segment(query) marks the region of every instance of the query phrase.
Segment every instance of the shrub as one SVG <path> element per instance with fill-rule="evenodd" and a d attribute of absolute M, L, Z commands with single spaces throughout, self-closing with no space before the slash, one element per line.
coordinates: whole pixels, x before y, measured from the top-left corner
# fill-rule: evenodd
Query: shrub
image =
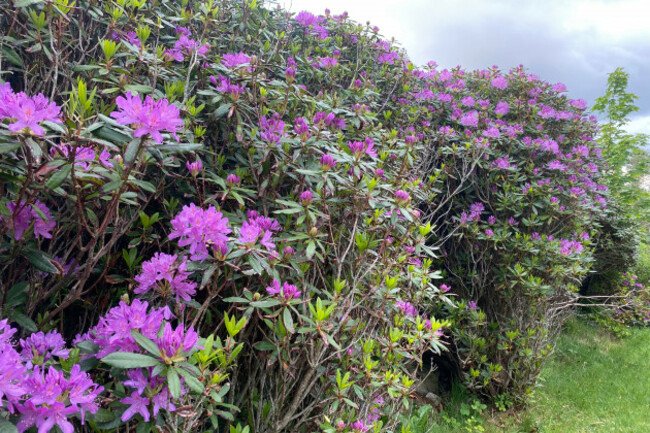
<path fill-rule="evenodd" d="M 441 276 L 432 269 L 432 248 L 424 243 L 432 227 L 421 222 L 414 204 L 425 196 L 425 184 L 411 173 L 422 144 L 410 129 L 410 108 L 394 104 L 397 84 L 413 78 L 402 54 L 371 29 L 349 21 L 345 15 L 318 17 L 303 12 L 294 18 L 281 10 L 265 10 L 256 2 L 90 1 L 0 2 L 3 47 L 0 142 L 2 237 L 0 246 L 3 293 L 0 313 L 18 325 L 23 338 L 39 329 L 75 343 L 68 356 L 14 349 L 17 341 L 5 338 L 3 347 L 17 359 L 15 374 L 2 384 L 0 415 L 18 423 L 21 430 L 34 420 L 24 409 L 44 403 L 34 382 L 45 369 L 58 372 L 60 384 L 82 380 L 92 391 L 79 397 L 90 406 L 84 410 L 62 384 L 55 399 L 63 405 L 53 419 L 67 432 L 76 413 L 94 430 L 130 429 L 136 423 L 138 431 L 216 429 L 267 431 L 361 431 L 394 427 L 399 412 L 408 407 L 419 361 L 426 350 L 440 351 L 443 322 L 424 315 L 424 307 L 449 301 L 433 282 Z M 23 387 L 19 396 L 6 393 L 14 386 Z"/>
<path fill-rule="evenodd" d="M 452 332 L 459 369 L 468 387 L 490 396 L 512 393 L 521 399 L 530 391 L 552 346 L 562 318 L 575 301 L 577 288 L 589 269 L 592 259 L 590 238 L 595 234 L 593 222 L 605 215 L 608 188 L 602 184 L 599 172 L 600 149 L 593 143 L 595 120 L 585 118 L 585 101 L 567 99 L 564 84 L 548 84 L 519 67 L 505 73 L 495 69 L 467 72 L 460 69 L 433 74 L 419 86 L 416 94 L 422 105 L 429 107 L 434 128 L 428 129 L 422 167 L 441 193 L 423 206 L 424 218 L 436 227 L 434 234 L 442 249 L 441 263 L 455 293 L 461 297 L 460 309 L 451 310 L 454 323 Z"/>

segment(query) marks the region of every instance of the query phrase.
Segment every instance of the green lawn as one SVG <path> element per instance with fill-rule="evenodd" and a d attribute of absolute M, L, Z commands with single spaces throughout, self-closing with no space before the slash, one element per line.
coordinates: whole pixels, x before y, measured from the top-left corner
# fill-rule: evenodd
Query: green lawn
<path fill-rule="evenodd" d="M 581 320 L 574 320 L 569 323 L 543 373 L 526 411 L 508 415 L 496 413 L 486 419 L 474 415 L 474 421 L 459 413 L 461 402 L 465 401 L 465 415 L 468 408 L 467 395 L 455 395 L 443 413 L 434 417 L 435 421 L 430 419 L 426 428 L 416 428 L 414 433 L 445 433 L 468 432 L 505 433 L 650 433 L 650 329 L 633 329 L 630 337 L 620 340 L 613 338 L 598 326 Z M 476 410 L 470 410 L 472 416 Z"/>
<path fill-rule="evenodd" d="M 554 355 L 542 374 L 539 387 L 535 391 L 530 408 L 525 416 L 532 425 L 537 427 L 537 431 L 546 433 L 589 432 L 606 432 L 643 433 L 650 432 L 650 329 L 633 329 L 631 337 L 621 340 L 614 339 L 596 325 L 577 320 L 569 323 L 556 348 Z"/>

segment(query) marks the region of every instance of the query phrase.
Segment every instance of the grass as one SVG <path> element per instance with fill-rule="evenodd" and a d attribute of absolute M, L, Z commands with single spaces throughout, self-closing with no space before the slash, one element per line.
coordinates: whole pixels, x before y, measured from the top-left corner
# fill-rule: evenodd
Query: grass
<path fill-rule="evenodd" d="M 581 320 L 574 320 L 569 323 L 559 341 L 554 354 L 544 370 L 526 411 L 513 414 L 495 414 L 486 418 L 475 416 L 476 410 L 471 408 L 471 403 L 465 403 L 465 414 L 469 406 L 469 416 L 460 414 L 459 402 L 468 398 L 458 391 L 452 394 L 451 403 L 423 432 L 453 433 L 458 432 L 515 433 L 650 433 L 650 329 L 633 329 L 630 337 L 620 340 L 615 339 L 597 325 Z M 478 423 L 471 420 L 467 422 L 471 418 L 479 419 Z"/>

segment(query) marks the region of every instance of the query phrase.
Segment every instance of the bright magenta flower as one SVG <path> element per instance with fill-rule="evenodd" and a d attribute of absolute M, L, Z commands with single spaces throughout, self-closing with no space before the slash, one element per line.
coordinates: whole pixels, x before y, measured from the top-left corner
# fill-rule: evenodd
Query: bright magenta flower
<path fill-rule="evenodd" d="M 171 133 L 178 142 L 179 140 L 175 132 L 182 128 L 183 121 L 180 118 L 180 113 L 179 109 L 165 99 L 154 101 L 150 96 L 146 96 L 144 102 L 137 96 L 132 95 L 131 92 L 127 92 L 125 97 L 120 96 L 115 100 L 119 110 L 115 111 L 110 114 L 119 124 L 135 127 L 134 137 L 140 137 L 149 134 L 158 145 L 164 141 L 160 131 L 167 131 Z"/>
<path fill-rule="evenodd" d="M 227 250 L 226 244 L 229 239 L 227 235 L 232 232 L 228 225 L 228 218 L 224 218 L 222 213 L 217 211 L 212 205 L 206 211 L 193 203 L 188 206 L 184 206 L 182 210 L 171 222 L 173 229 L 168 239 L 179 238 L 178 245 L 182 247 L 190 246 L 191 260 L 195 260 L 204 261 L 209 255 L 208 246 L 222 251 Z"/>

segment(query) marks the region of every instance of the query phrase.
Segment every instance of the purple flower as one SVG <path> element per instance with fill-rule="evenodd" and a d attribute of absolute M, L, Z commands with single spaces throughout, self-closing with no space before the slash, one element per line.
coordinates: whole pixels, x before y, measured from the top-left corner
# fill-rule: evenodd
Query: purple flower
<path fill-rule="evenodd" d="M 492 87 L 499 88 L 497 89 L 505 90 L 508 86 L 507 80 L 502 76 L 497 76 L 499 77 L 494 78 L 491 82 Z"/>
<path fill-rule="evenodd" d="M 141 137 L 148 134 L 159 144 L 163 142 L 163 138 L 160 132 L 165 130 L 170 132 L 178 142 L 179 140 L 176 133 L 184 123 L 180 118 L 180 111 L 166 99 L 155 101 L 147 95 L 144 102 L 137 96 L 133 96 L 129 90 L 124 97 L 120 96 L 116 100 L 119 111 L 114 111 L 109 115 L 115 119 L 118 123 L 124 125 L 130 125 L 135 126 L 134 137 Z"/>
<path fill-rule="evenodd" d="M 446 284 L 442 284 L 439 289 L 441 291 L 439 292 L 445 293 L 451 290 L 451 287 L 447 286 Z"/>
<path fill-rule="evenodd" d="M 312 120 L 313 124 L 321 128 L 325 126 L 336 129 L 344 129 L 346 126 L 345 120 L 341 118 L 337 118 L 335 114 L 333 113 L 317 112 Z"/>
<path fill-rule="evenodd" d="M 474 301 L 470 301 L 467 303 L 466 310 L 472 311 L 476 311 L 478 307 L 477 308 L 477 303 Z"/>
<path fill-rule="evenodd" d="M 310 137 L 309 126 L 307 122 L 304 118 L 296 118 L 295 120 L 294 129 L 295 133 L 299 135 L 302 141 L 306 141 Z"/>
<path fill-rule="evenodd" d="M 44 135 L 45 132 L 40 125 L 41 122 L 48 121 L 61 124 L 60 113 L 60 107 L 41 94 L 31 97 L 22 92 L 15 94 L 7 82 L 0 89 L 0 120 L 5 119 L 14 119 L 16 120 L 8 125 L 8 129 L 17 132 L 27 128 L 35 135 Z"/>
<path fill-rule="evenodd" d="M 492 126 L 483 131 L 482 135 L 489 138 L 498 138 L 502 135 L 501 134 L 498 128 Z"/>
<path fill-rule="evenodd" d="M 65 342 L 60 334 L 55 329 L 46 334 L 42 332 L 33 333 L 25 339 L 20 339 L 20 345 L 22 349 L 21 355 L 23 359 L 31 364 L 32 359 L 37 357 L 42 358 L 41 362 L 47 361 L 54 356 L 67 359 L 69 354 L 69 350 L 65 348 Z"/>
<path fill-rule="evenodd" d="M 237 101 L 242 93 L 244 92 L 245 87 L 242 85 L 232 84 L 229 78 L 219 75 L 219 82 L 217 82 L 217 79 L 213 76 L 210 77 L 210 82 L 216 87 L 218 91 L 226 93 L 230 95 L 233 100 Z"/>
<path fill-rule="evenodd" d="M 358 433 L 364 433 L 368 431 L 372 428 L 372 425 L 369 425 L 365 424 L 362 420 L 358 420 L 350 424 L 350 428 L 353 432 Z"/>
<path fill-rule="evenodd" d="M 222 64 L 229 69 L 237 69 L 242 65 L 249 64 L 251 60 L 250 56 L 249 56 L 242 52 L 237 53 L 227 53 L 222 56 Z"/>
<path fill-rule="evenodd" d="M 163 330 L 162 337 L 156 339 L 156 343 L 163 357 L 172 358 L 178 356 L 182 356 L 183 352 L 188 352 L 195 347 L 198 341 L 198 335 L 191 326 L 186 330 L 183 324 L 179 324 L 174 330 L 170 323 L 166 322 Z"/>
<path fill-rule="evenodd" d="M 557 160 L 553 160 L 555 161 L 552 161 L 547 164 L 547 168 L 551 170 L 555 170 L 566 171 L 567 169 L 566 165 Z"/>
<path fill-rule="evenodd" d="M 494 232 L 490 229 L 486 229 L 485 231 L 485 235 L 488 237 L 492 237 L 494 234 Z"/>
<path fill-rule="evenodd" d="M 122 301 L 108 312 L 104 317 L 100 318 L 98 325 L 91 329 L 87 338 L 100 347 L 97 358 L 102 358 L 111 353 L 118 351 L 139 352 L 140 348 L 131 335 L 131 330 L 136 330 L 149 339 L 155 339 L 164 319 L 171 318 L 171 313 L 167 307 L 149 310 L 148 303 L 135 298 L 130 305 Z"/>
<path fill-rule="evenodd" d="M 131 395 L 120 400 L 121 403 L 130 405 L 122 415 L 121 420 L 125 422 L 131 419 L 135 414 L 140 414 L 145 422 L 149 422 L 150 418 L 150 412 L 148 408 L 149 403 L 149 399 L 141 396 L 135 391 Z"/>
<path fill-rule="evenodd" d="M 33 228 L 34 234 L 37 239 L 41 236 L 48 239 L 52 238 L 50 231 L 54 228 L 56 224 L 53 220 L 49 210 L 46 205 L 37 200 L 32 205 L 39 209 L 45 218 L 44 220 L 39 213 L 34 208 L 23 201 L 18 205 L 12 201 L 6 204 L 12 215 L 2 218 L 6 223 L 14 232 L 14 238 L 19 241 L 22 237 L 24 232 L 33 224 Z"/>
<path fill-rule="evenodd" d="M 62 371 L 58 371 L 52 366 L 46 371 L 39 366 L 34 367 L 32 375 L 25 382 L 25 403 L 17 407 L 22 416 L 21 420 L 16 427 L 22 432 L 34 425 L 42 432 L 49 432 L 55 424 L 65 433 L 74 433 L 74 427 L 67 417 L 79 413 L 83 425 L 85 416 L 85 412 L 96 413 L 99 408 L 95 402 L 99 394 L 103 391 L 103 387 L 99 387 L 91 380 L 89 375 L 81 370 L 79 365 L 75 364 L 70 371 L 69 379 L 67 379 Z"/>
<path fill-rule="evenodd" d="M 218 252 L 224 253 L 227 249 L 228 234 L 232 232 L 228 225 L 228 219 L 223 217 L 222 213 L 217 211 L 214 206 L 210 206 L 207 210 L 202 209 L 192 203 L 188 206 L 184 206 L 182 210 L 171 222 L 173 229 L 169 236 L 169 239 L 179 238 L 178 245 L 182 247 L 190 246 L 191 260 L 203 261 L 210 256 L 207 246 L 213 248 Z"/>
<path fill-rule="evenodd" d="M 272 117 L 268 118 L 264 116 L 260 119 L 261 138 L 269 144 L 272 145 L 276 145 L 280 143 L 281 138 L 285 136 L 285 123 L 281 120 L 278 113 L 274 113 Z"/>
<path fill-rule="evenodd" d="M 330 69 L 338 65 L 338 61 L 336 58 L 332 57 L 321 57 L 318 62 L 317 64 L 318 66 L 326 69 Z"/>
<path fill-rule="evenodd" d="M 239 184 L 241 180 L 240 177 L 235 174 L 229 174 L 226 179 L 226 182 L 229 187 L 231 187 Z"/>
<path fill-rule="evenodd" d="M 552 107 L 544 105 L 541 105 L 541 109 L 537 114 L 541 117 L 545 119 L 555 117 L 556 113 L 556 112 Z"/>
<path fill-rule="evenodd" d="M 304 206 L 308 206 L 312 202 L 313 198 L 313 194 L 310 190 L 305 190 L 300 196 L 300 201 Z"/>
<path fill-rule="evenodd" d="M 494 111 L 497 116 L 502 116 L 508 114 L 509 110 L 510 110 L 509 107 L 508 103 L 504 101 L 499 101 L 501 102 L 498 102 Z"/>
<path fill-rule="evenodd" d="M 396 203 L 401 204 L 405 204 L 406 202 L 407 204 L 410 199 L 410 195 L 405 191 L 401 190 L 397 190 L 395 193 L 395 199 Z"/>
<path fill-rule="evenodd" d="M 323 154 L 320 161 L 322 170 L 325 171 L 332 169 L 337 163 L 331 155 L 327 154 Z"/>
<path fill-rule="evenodd" d="M 505 157 L 496 159 L 493 163 L 494 166 L 500 169 L 509 169 L 513 167 L 511 163 L 509 162 L 509 158 L 507 154 Z"/>
<path fill-rule="evenodd" d="M 143 263 L 141 273 L 135 277 L 135 281 L 140 285 L 133 291 L 137 294 L 143 294 L 148 292 L 153 288 L 164 295 L 168 289 L 175 294 L 177 303 L 180 298 L 188 302 L 192 300 L 191 296 L 195 295 L 197 283 L 186 280 L 190 274 L 187 270 L 187 260 L 177 263 L 177 255 L 170 255 L 158 252 L 154 254 L 153 258 Z"/>
<path fill-rule="evenodd" d="M 267 286 L 266 291 L 271 295 L 279 295 L 286 301 L 293 299 L 299 298 L 302 294 L 302 292 L 298 290 L 296 286 L 284 281 L 284 285 L 278 280 L 273 280 L 271 286 Z"/>
<path fill-rule="evenodd" d="M 186 167 L 187 169 L 193 177 L 197 177 L 197 176 L 201 171 L 203 167 L 202 166 L 202 162 L 199 160 L 197 160 L 193 162 L 187 161 L 186 163 Z"/>
<path fill-rule="evenodd" d="M 363 142 L 357 141 L 349 141 L 348 146 L 350 150 L 357 159 L 361 158 L 364 153 L 372 157 L 377 157 L 377 153 L 374 149 L 374 140 L 368 136 Z"/>
<path fill-rule="evenodd" d="M 476 127 L 478 126 L 479 116 L 477 111 L 473 110 L 462 115 L 459 120 L 460 124 L 467 127 L 471 126 L 472 127 Z"/>
<path fill-rule="evenodd" d="M 415 316 L 419 315 L 417 310 L 413 305 L 408 302 L 402 301 L 397 301 L 395 304 L 397 308 L 401 310 L 405 315 L 410 316 Z"/>

